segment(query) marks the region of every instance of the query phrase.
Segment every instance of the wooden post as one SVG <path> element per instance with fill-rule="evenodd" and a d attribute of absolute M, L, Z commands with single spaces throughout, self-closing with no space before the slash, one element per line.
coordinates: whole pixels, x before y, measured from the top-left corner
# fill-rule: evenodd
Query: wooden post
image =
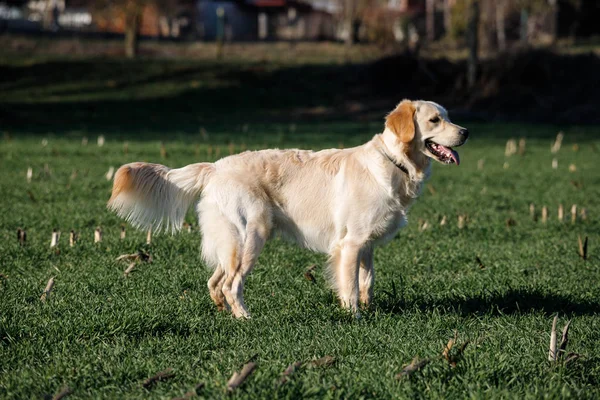
<path fill-rule="evenodd" d="M 94 232 L 94 243 L 98 243 L 102 241 L 102 235 L 103 237 L 102 229 L 99 227 L 97 227 Z"/>
<path fill-rule="evenodd" d="M 56 229 L 54 229 L 52 233 L 50 247 L 52 248 L 57 246 L 58 244 L 59 239 L 60 235 L 60 231 L 59 231 Z"/>

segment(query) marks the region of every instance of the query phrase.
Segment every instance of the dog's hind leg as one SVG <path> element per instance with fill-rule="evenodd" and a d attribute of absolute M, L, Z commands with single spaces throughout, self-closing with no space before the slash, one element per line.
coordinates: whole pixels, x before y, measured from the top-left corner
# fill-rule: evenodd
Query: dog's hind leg
<path fill-rule="evenodd" d="M 233 314 L 239 318 L 249 318 L 250 315 L 245 306 L 243 295 L 243 288 L 245 279 L 255 266 L 258 257 L 264 246 L 269 234 L 269 230 L 265 225 L 254 223 L 249 223 L 246 227 L 246 239 L 244 244 L 240 262 L 235 267 L 230 269 L 224 284 L 223 289 L 227 302 L 231 305 Z"/>
<path fill-rule="evenodd" d="M 369 248 L 364 250 L 361 256 L 359 272 L 359 299 L 361 304 L 366 307 L 370 305 L 373 295 L 374 274 L 373 259 L 373 249 Z"/>
<path fill-rule="evenodd" d="M 220 264 L 215 269 L 213 275 L 208 281 L 208 285 L 210 296 L 219 311 L 225 310 L 227 306 L 224 295 L 222 291 L 223 285 L 225 281 L 226 275 Z"/>

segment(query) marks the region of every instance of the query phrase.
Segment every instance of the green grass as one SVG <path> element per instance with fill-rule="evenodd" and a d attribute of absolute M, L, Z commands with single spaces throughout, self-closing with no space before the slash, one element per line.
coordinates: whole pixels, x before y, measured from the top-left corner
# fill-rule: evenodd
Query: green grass
<path fill-rule="evenodd" d="M 391 243 L 375 252 L 376 278 L 374 306 L 357 321 L 340 309 L 325 281 L 325 257 L 277 240 L 268 243 L 246 284 L 245 298 L 253 319 L 240 322 L 214 308 L 205 285 L 210 274 L 199 258 L 200 239 L 192 211 L 187 218 L 196 230 L 173 236 L 155 236 L 151 245 L 145 245 L 145 234 L 128 227 L 126 240 L 118 240 L 122 221 L 105 209 L 111 185 L 104 176 L 109 167 L 137 160 L 163 163 L 173 167 L 216 158 L 216 148 L 225 156 L 229 141 L 252 149 L 266 146 L 316 148 L 362 144 L 381 128 L 381 119 L 285 122 L 252 119 L 252 113 L 282 110 L 273 99 L 265 110 L 245 99 L 240 114 L 218 122 L 204 111 L 206 135 L 200 134 L 198 125 L 183 123 L 168 100 L 164 91 L 146 104 L 136 91 L 128 101 L 125 88 L 92 101 L 94 111 L 83 111 L 87 103 L 80 97 L 52 101 L 46 93 L 31 101 L 25 89 L 18 99 L 4 100 L 6 115 L 33 116 L 46 123 L 39 129 L 25 119 L 9 118 L 0 147 L 0 274 L 0 370 L 0 398 L 39 398 L 68 386 L 75 391 L 69 398 L 169 398 L 181 396 L 203 381 L 202 397 L 227 397 L 225 389 L 229 376 L 255 354 L 258 369 L 231 398 L 559 398 L 598 398 L 600 394 L 600 218 L 600 176 L 598 169 L 599 127 L 560 127 L 566 133 L 562 150 L 554 156 L 548 148 L 559 127 L 541 125 L 458 122 L 469 127 L 472 137 L 462 150 L 460 167 L 434 165 L 432 178 L 409 214 L 409 224 Z M 553 314 L 560 313 L 560 327 L 572 318 L 568 349 L 585 357 L 567 366 L 552 365 L 546 360 Z M 460 342 L 471 340 L 455 369 L 438 359 L 410 377 L 397 382 L 395 375 L 415 357 L 437 357 L 456 331 Z M 336 358 L 332 367 L 303 367 L 286 385 L 274 388 L 285 368 L 294 361 L 308 361 L 328 355 Z M 126 264 L 115 262 L 116 256 L 144 249 L 153 256 L 153 263 L 139 265 L 127 279 L 123 275 Z M 527 137 L 526 154 L 504 157 L 504 144 L 509 137 Z M 143 380 L 166 368 L 173 368 L 176 376 L 149 389 L 141 388 Z M 589 260 L 583 261 L 577 256 L 577 236 L 589 236 Z M 549 206 L 548 224 L 529 218 L 529 204 L 534 202 L 538 216 L 543 205 Z M 571 224 L 569 211 L 572 204 L 587 208 L 588 218 Z M 60 254 L 49 248 L 51 230 L 61 229 Z M 44 304 L 39 298 L 49 278 L 55 277 L 54 291 Z M 18 227 L 27 227 L 28 245 L 20 248 L 15 236 Z M 73 228 L 81 236 L 75 248 L 68 247 L 68 232 Z M 305 279 L 304 271 L 316 263 L 316 284 Z M 560 203 L 565 206 L 568 221 L 558 222 L 555 211 Z M 93 244 L 93 232 L 98 225 L 104 230 L 104 242 Z M 469 215 L 466 228 L 457 229 L 457 215 Z M 12 82 L 24 82 L 27 74 L 19 66 Z M 125 107 L 136 107 L 134 122 L 127 123 Z M 106 145 L 98 148 L 95 136 L 106 134 Z M 26 169 L 33 167 L 32 183 L 26 182 Z M 159 153 L 162 139 L 168 154 L 164 160 Z M 431 227 L 420 233 L 420 221 L 427 221 Z M 157 119 L 156 125 L 142 119 L 144 114 Z M 552 158 L 558 159 L 558 170 L 551 169 Z M 483 171 L 476 168 L 479 159 L 485 159 Z M 87 147 L 80 144 L 83 136 L 90 138 Z M 439 226 L 441 216 L 447 216 L 448 224 Z M 479 256 L 486 268 L 481 269 L 475 258 Z M 198 105 L 205 108 L 211 104 L 206 99 Z M 159 99 L 166 109 L 154 108 Z M 302 104 L 304 96 L 289 105 Z"/>

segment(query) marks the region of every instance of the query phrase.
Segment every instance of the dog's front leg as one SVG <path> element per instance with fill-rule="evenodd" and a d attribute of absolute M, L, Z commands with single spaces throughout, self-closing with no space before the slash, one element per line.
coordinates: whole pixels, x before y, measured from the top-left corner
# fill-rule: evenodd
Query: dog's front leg
<path fill-rule="evenodd" d="M 337 262 L 335 266 L 336 284 L 339 298 L 343 307 L 351 311 L 357 316 L 359 316 L 358 308 L 359 288 L 359 269 L 361 249 L 362 245 L 352 241 L 344 240 L 341 245 L 339 251 L 339 256 L 335 258 Z"/>
<path fill-rule="evenodd" d="M 361 305 L 365 307 L 369 306 L 372 300 L 373 294 L 373 286 L 375 277 L 374 273 L 373 258 L 373 248 L 369 248 L 362 251 L 359 272 L 359 297 Z"/>

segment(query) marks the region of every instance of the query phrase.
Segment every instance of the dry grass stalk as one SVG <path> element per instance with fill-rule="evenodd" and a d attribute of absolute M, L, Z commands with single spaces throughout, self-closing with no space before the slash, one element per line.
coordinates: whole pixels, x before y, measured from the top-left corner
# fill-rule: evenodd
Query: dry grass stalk
<path fill-rule="evenodd" d="M 136 262 L 131 262 L 124 272 L 124 276 L 127 277 L 128 277 L 131 272 L 132 272 L 136 265 Z"/>
<path fill-rule="evenodd" d="M 112 180 L 114 173 L 115 169 L 112 165 L 108 170 L 105 176 L 107 181 L 108 181 Z"/>
<path fill-rule="evenodd" d="M 433 185 L 429 184 L 427 184 L 428 191 L 432 194 L 430 195 L 435 195 L 436 193 L 436 191 Z"/>
<path fill-rule="evenodd" d="M 143 382 L 142 386 L 147 389 L 157 382 L 162 381 L 173 378 L 176 375 L 172 372 L 172 368 L 167 368 L 166 370 L 162 371 L 151 377 L 147 379 Z"/>
<path fill-rule="evenodd" d="M 140 251 L 136 253 L 128 254 L 124 254 L 117 257 L 115 261 L 137 262 L 148 262 L 148 263 L 152 262 L 152 256 L 147 253 Z"/>
<path fill-rule="evenodd" d="M 250 362 L 245 364 L 240 372 L 235 372 L 229 380 L 227 384 L 227 391 L 230 392 L 234 391 L 238 387 L 243 384 L 248 377 L 253 373 L 257 366 L 255 362 Z"/>
<path fill-rule="evenodd" d="M 335 358 L 331 356 L 327 355 L 323 357 L 310 362 L 310 365 L 314 367 L 327 367 L 333 365 L 335 362 Z"/>
<path fill-rule="evenodd" d="M 219 159 L 221 154 L 221 150 L 220 146 L 217 146 L 215 150 L 215 158 Z"/>
<path fill-rule="evenodd" d="M 552 161 L 552 169 L 557 169 L 558 167 L 558 161 L 555 157 Z"/>
<path fill-rule="evenodd" d="M 213 153 L 213 149 L 212 145 L 208 145 L 207 150 L 207 157 L 210 159 L 211 158 Z"/>
<path fill-rule="evenodd" d="M 561 130 L 561 132 L 558 132 L 556 139 L 552 145 L 551 147 L 551 151 L 552 153 L 556 153 L 560 150 L 564 136 L 564 134 Z"/>
<path fill-rule="evenodd" d="M 554 362 L 557 360 L 557 338 L 556 327 L 558 320 L 558 313 L 554 318 L 553 320 L 551 332 L 550 345 L 549 351 L 548 358 L 549 361 Z"/>
<path fill-rule="evenodd" d="M 288 382 L 291 376 L 302 366 L 301 362 L 298 361 L 291 364 L 287 367 L 283 373 L 281 378 L 278 383 L 279 387 L 280 386 Z"/>
<path fill-rule="evenodd" d="M 99 135 L 97 139 L 97 143 L 98 147 L 102 147 L 103 146 L 105 142 L 105 138 L 104 135 Z"/>
<path fill-rule="evenodd" d="M 28 167 L 26 175 L 27 182 L 30 183 L 32 179 L 33 174 L 32 167 Z"/>
<path fill-rule="evenodd" d="M 125 226 L 121 226 L 120 237 L 121 241 L 122 240 L 126 238 L 126 230 Z"/>
<path fill-rule="evenodd" d="M 82 140 L 81 144 L 83 145 L 81 146 L 87 146 L 88 142 L 88 138 L 87 137 L 83 137 Z"/>
<path fill-rule="evenodd" d="M 477 168 L 478 170 L 482 170 L 484 169 L 484 165 L 485 161 L 484 159 L 479 159 L 477 163 Z"/>
<path fill-rule="evenodd" d="M 454 345 L 456 341 L 457 336 L 455 332 L 455 337 L 450 339 L 444 348 L 444 349 L 442 353 L 442 357 L 448 361 L 450 363 L 451 361 L 450 356 L 450 352 Z"/>
<path fill-rule="evenodd" d="M 74 247 L 75 244 L 77 239 L 76 234 L 74 230 L 72 230 L 70 231 L 69 240 L 69 245 L 70 247 Z"/>
<path fill-rule="evenodd" d="M 128 143 L 126 140 L 123 144 L 123 150 L 124 154 L 128 154 Z"/>
<path fill-rule="evenodd" d="M 569 167 L 569 171 L 572 172 L 572 173 L 577 171 L 577 168 L 575 164 L 570 164 Z"/>
<path fill-rule="evenodd" d="M 566 352 L 566 348 L 568 343 L 568 334 L 571 322 L 571 320 L 569 320 L 563 329 L 562 334 L 561 342 L 559 348 L 559 357 L 563 358 L 564 360 L 564 356 Z"/>
<path fill-rule="evenodd" d="M 483 269 L 487 269 L 486 268 L 479 256 L 476 256 L 475 259 L 478 264 L 479 268 L 483 270 Z"/>
<path fill-rule="evenodd" d="M 54 277 L 51 277 L 47 283 L 47 284 L 40 298 L 41 301 L 44 302 L 48 299 L 53 288 L 54 284 Z"/>
<path fill-rule="evenodd" d="M 465 215 L 459 215 L 458 218 L 458 227 L 459 229 L 463 229 L 466 225 L 467 216 Z"/>
<path fill-rule="evenodd" d="M 73 390 L 68 387 L 65 387 L 57 394 L 51 399 L 54 400 L 60 400 L 66 397 L 74 392 Z"/>
<path fill-rule="evenodd" d="M 504 162 L 503 167 L 503 169 L 509 169 L 509 164 L 508 162 Z"/>
<path fill-rule="evenodd" d="M 509 139 L 506 144 L 505 151 L 505 156 L 508 157 L 509 157 L 517 152 L 517 144 L 515 139 Z"/>
<path fill-rule="evenodd" d="M 318 265 L 314 264 L 309 267 L 308 268 L 304 274 L 304 277 L 309 281 L 316 283 L 316 279 L 313 274 L 312 272 L 318 267 L 316 266 Z"/>
<path fill-rule="evenodd" d="M 160 147 L 160 154 L 162 159 L 166 159 L 167 157 L 167 153 L 165 145 L 163 142 L 161 142 Z"/>
<path fill-rule="evenodd" d="M 588 244 L 588 237 L 586 236 L 584 241 L 582 243 L 581 236 L 578 236 L 578 245 L 579 250 L 578 253 L 580 257 L 584 260 L 587 260 Z"/>
<path fill-rule="evenodd" d="M 426 359 L 420 360 L 416 356 L 411 362 L 411 363 L 405 366 L 401 372 L 397 374 L 395 378 L 397 379 L 401 379 L 401 378 L 410 376 L 413 373 L 421 369 L 431 361 L 430 359 Z"/>
<path fill-rule="evenodd" d="M 19 242 L 20 245 L 23 246 L 26 244 L 27 236 L 26 230 L 24 229 L 19 228 L 17 231 L 17 238 Z"/>
<path fill-rule="evenodd" d="M 37 200 L 34 195 L 32 191 L 28 190 L 27 191 L 28 196 L 33 203 L 37 203 Z"/>
<path fill-rule="evenodd" d="M 580 212 L 580 219 L 584 221 L 587 220 L 587 210 L 586 208 L 582 208 Z"/>
<path fill-rule="evenodd" d="M 60 231 L 59 231 L 56 229 L 54 229 L 51 236 L 51 240 L 50 247 L 53 248 L 57 246 L 59 241 L 60 235 Z"/>
<path fill-rule="evenodd" d="M 420 223 L 421 221 L 419 228 L 420 231 L 424 231 L 429 228 L 429 223 L 425 220 L 421 220 Z"/>
<path fill-rule="evenodd" d="M 152 229 L 150 229 L 152 228 L 148 229 L 147 233 L 146 242 L 149 246 L 150 245 L 152 241 Z"/>
<path fill-rule="evenodd" d="M 99 227 L 97 227 L 94 232 L 94 243 L 99 243 L 102 241 L 103 235 L 102 229 Z"/>
<path fill-rule="evenodd" d="M 546 206 L 544 205 L 542 209 L 542 223 L 546 223 L 547 221 L 548 214 L 548 210 Z"/>
<path fill-rule="evenodd" d="M 440 221 L 440 226 L 442 226 L 446 225 L 447 221 L 447 219 L 446 215 L 443 215 Z"/>
<path fill-rule="evenodd" d="M 525 154 L 526 144 L 526 139 L 524 138 L 520 138 L 518 144 L 518 154 L 522 156 Z"/>
<path fill-rule="evenodd" d="M 558 208 L 558 219 L 561 223 L 564 219 L 564 208 L 562 204 L 560 204 Z"/>
<path fill-rule="evenodd" d="M 229 155 L 233 155 L 235 152 L 235 144 L 232 142 L 231 141 L 228 145 L 228 147 Z"/>
<path fill-rule="evenodd" d="M 577 205 L 575 204 L 573 204 L 571 208 L 571 223 L 575 223 L 576 222 L 577 214 Z"/>
<path fill-rule="evenodd" d="M 535 209 L 535 206 L 532 202 L 529 207 L 530 216 L 535 222 L 536 218 Z"/>
<path fill-rule="evenodd" d="M 192 228 L 190 224 L 186 222 L 184 222 L 183 227 L 183 229 L 189 233 L 191 232 L 191 228 Z"/>

